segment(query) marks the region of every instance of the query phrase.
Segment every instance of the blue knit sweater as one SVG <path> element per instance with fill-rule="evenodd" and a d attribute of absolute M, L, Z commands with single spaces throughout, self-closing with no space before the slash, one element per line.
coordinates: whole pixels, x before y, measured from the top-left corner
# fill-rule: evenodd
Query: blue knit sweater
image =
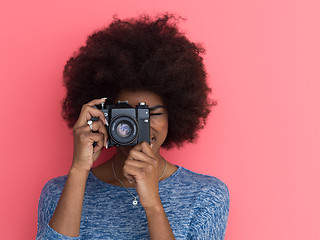
<path fill-rule="evenodd" d="M 127 192 L 125 188 L 108 184 L 96 178 L 90 170 L 87 180 L 83 204 L 80 231 L 80 236 L 76 237 L 70 237 L 62 235 L 51 228 L 48 224 L 54 212 L 62 192 L 67 176 L 57 177 L 48 181 L 43 188 L 40 196 L 38 208 L 38 219 L 37 240 L 48 239 L 72 239 L 76 240 L 81 239 L 127 239 L 149 239 L 149 235 L 146 214 L 139 202 L 136 206 L 132 205 L 132 196 Z M 174 174 L 159 183 L 159 192 L 162 203 L 174 235 L 176 239 L 224 239 L 228 219 L 229 207 L 229 192 L 227 187 L 224 182 L 214 177 L 196 173 L 179 166 Z M 135 188 L 128 188 L 133 195 L 137 196 Z"/>

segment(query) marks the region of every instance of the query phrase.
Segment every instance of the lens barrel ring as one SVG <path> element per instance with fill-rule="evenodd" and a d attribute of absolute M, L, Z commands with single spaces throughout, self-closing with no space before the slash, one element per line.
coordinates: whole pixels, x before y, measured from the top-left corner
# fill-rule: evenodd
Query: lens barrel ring
<path fill-rule="evenodd" d="M 116 143 L 122 145 L 127 145 L 133 142 L 137 139 L 139 131 L 139 126 L 136 120 L 133 118 L 127 115 L 120 115 L 111 120 L 109 124 L 109 135 L 112 140 Z M 122 136 L 118 133 L 120 124 L 127 125 L 129 126 L 130 130 L 130 132 L 128 136 Z"/>

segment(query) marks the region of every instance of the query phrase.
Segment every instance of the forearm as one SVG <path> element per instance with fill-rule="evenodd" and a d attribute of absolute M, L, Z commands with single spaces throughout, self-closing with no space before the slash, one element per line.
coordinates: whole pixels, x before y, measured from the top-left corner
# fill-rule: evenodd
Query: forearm
<path fill-rule="evenodd" d="M 80 227 L 82 208 L 83 202 L 86 183 L 88 176 L 88 172 L 83 171 L 75 168 L 71 168 L 68 175 L 65 185 L 56 208 L 54 213 L 49 223 L 50 227 L 60 234 L 67 236 L 74 237 L 79 236 L 80 232 Z"/>
<path fill-rule="evenodd" d="M 145 210 L 147 217 L 149 231 L 150 237 L 151 240 L 158 240 L 162 239 L 167 240 L 175 239 L 170 225 L 165 212 L 162 206 L 163 205 L 156 207 L 154 207 L 149 209 L 145 209 Z"/>

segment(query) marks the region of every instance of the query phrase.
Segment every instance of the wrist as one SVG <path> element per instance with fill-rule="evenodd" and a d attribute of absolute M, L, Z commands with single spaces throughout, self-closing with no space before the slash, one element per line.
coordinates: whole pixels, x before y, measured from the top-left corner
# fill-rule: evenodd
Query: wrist
<path fill-rule="evenodd" d="M 72 174 L 70 175 L 75 175 L 87 177 L 89 174 L 90 170 L 85 170 L 76 166 L 77 165 L 72 165 L 69 171 L 69 175 Z"/>
<path fill-rule="evenodd" d="M 158 214 L 164 211 L 161 201 L 159 202 L 161 203 L 153 204 L 153 205 L 148 207 L 144 207 L 144 209 L 147 215 L 150 214 Z"/>

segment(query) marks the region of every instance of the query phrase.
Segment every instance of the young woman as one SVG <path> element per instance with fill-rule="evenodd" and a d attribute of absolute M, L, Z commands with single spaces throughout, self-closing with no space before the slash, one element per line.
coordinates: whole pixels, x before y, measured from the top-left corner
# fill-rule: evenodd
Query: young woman
<path fill-rule="evenodd" d="M 67 62 L 64 72 L 64 82 L 68 93 L 63 102 L 63 117 L 73 131 L 74 145 L 73 162 L 67 175 L 52 179 L 46 183 L 41 193 L 38 210 L 38 226 L 37 239 L 200 239 L 224 239 L 229 211 L 229 194 L 227 186 L 220 180 L 214 177 L 196 173 L 171 163 L 160 154 L 160 148 L 180 147 L 186 142 L 193 142 L 197 137 L 197 132 L 204 127 L 211 108 L 216 103 L 207 97 L 211 90 L 207 85 L 206 74 L 201 55 L 205 51 L 200 45 L 191 42 L 175 27 L 173 15 L 165 14 L 153 20 L 146 16 L 135 19 L 115 19 L 108 27 L 89 36 L 86 44 Z M 103 149 L 107 148 L 110 137 L 107 130 L 109 123 L 101 109 L 96 107 L 102 104 L 109 105 L 118 103 L 123 100 L 134 107 L 141 102 L 147 103 L 150 113 L 149 142 L 143 141 L 131 146 L 124 145 L 118 146 L 115 154 L 107 161 L 93 169 L 92 166 Z M 98 121 L 91 121 L 94 116 Z"/>

